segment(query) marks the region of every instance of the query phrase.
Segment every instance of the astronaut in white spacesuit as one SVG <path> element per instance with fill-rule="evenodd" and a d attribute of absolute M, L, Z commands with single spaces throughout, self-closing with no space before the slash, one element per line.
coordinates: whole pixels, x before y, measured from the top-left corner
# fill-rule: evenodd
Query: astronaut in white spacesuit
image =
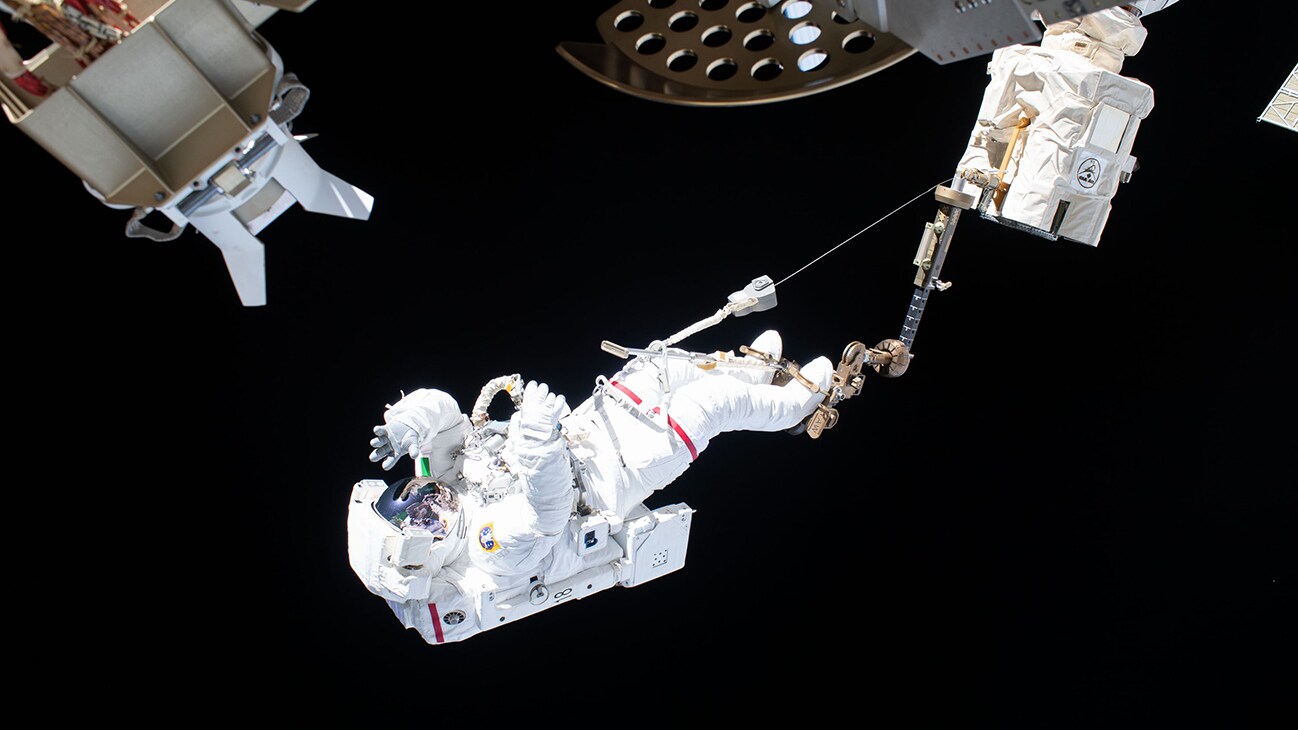
<path fill-rule="evenodd" d="M 385 598 L 404 626 L 417 629 L 429 644 L 461 640 L 493 626 L 480 626 L 482 595 L 498 604 L 536 584 L 560 585 L 568 577 L 617 562 L 623 551 L 612 539 L 599 544 L 569 540 L 569 522 L 580 514 L 603 514 L 618 520 L 644 509 L 642 501 L 680 476 L 719 433 L 730 431 L 785 431 L 796 427 L 818 409 L 835 370 L 826 357 L 817 357 L 799 370 L 816 391 L 795 378 L 776 386 L 771 369 L 748 367 L 704 369 L 681 359 L 635 358 L 611 379 L 598 379 L 594 394 L 574 409 L 545 385 L 529 381 L 508 424 L 490 422 L 475 428 L 450 394 L 434 389 L 415 390 L 387 409 L 383 425 L 376 426 L 370 458 L 389 470 L 406 454 L 426 465 L 427 478 L 356 486 L 348 519 L 350 561 L 354 571 L 371 591 Z M 751 347 L 779 359 L 783 345 L 777 332 L 767 331 Z"/>
<path fill-rule="evenodd" d="M 1153 109 L 1153 90 L 1146 84 L 1119 74 L 1125 57 L 1137 54 L 1148 36 L 1140 18 L 1173 4 L 1177 0 L 1146 0 L 1047 25 L 1040 46 L 1014 45 L 996 50 L 987 68 L 991 77 L 968 147 L 960 162 L 952 188 L 978 196 L 985 190 L 996 193 L 986 198 L 986 212 L 1003 222 L 1055 237 L 1097 246 L 1118 186 L 1135 170 L 1135 158 L 1129 155 L 1140 123 Z"/>

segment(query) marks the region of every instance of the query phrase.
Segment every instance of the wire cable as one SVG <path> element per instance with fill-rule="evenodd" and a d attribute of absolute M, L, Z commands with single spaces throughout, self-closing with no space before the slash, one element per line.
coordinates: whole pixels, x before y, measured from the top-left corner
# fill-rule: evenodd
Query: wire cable
<path fill-rule="evenodd" d="M 831 248 L 780 281 L 775 284 L 777 288 L 804 270 L 827 256 L 834 251 L 846 244 L 896 213 L 937 189 L 940 186 L 949 182 L 950 178 L 945 178 L 887 214 Z"/>

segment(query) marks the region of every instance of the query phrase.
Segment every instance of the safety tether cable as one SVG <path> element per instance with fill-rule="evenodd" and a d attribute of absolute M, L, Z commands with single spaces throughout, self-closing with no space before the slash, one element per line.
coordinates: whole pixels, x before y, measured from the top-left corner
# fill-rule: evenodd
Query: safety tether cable
<path fill-rule="evenodd" d="M 906 207 L 935 190 L 940 186 L 949 182 L 950 178 L 945 178 L 895 209 L 828 250 L 783 279 L 775 284 L 777 288 L 799 273 L 808 268 L 852 240 Z"/>

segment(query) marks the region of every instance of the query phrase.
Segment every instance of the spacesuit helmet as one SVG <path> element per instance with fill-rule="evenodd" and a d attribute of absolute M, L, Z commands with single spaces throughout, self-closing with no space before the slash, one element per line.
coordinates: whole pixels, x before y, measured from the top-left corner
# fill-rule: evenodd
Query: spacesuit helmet
<path fill-rule="evenodd" d="M 456 491 L 446 484 L 429 477 L 411 477 L 394 482 L 373 503 L 374 510 L 406 537 L 417 537 L 425 535 L 431 537 L 427 559 L 419 562 L 431 572 L 436 572 L 446 563 L 454 560 L 462 549 L 468 523 L 464 520 L 460 497 Z"/>
<path fill-rule="evenodd" d="M 452 527 L 457 524 L 460 511 L 460 497 L 447 485 L 430 477 L 411 477 L 396 481 L 375 501 L 374 508 L 379 514 L 399 529 L 414 528 L 427 531 L 436 539 L 444 539 Z"/>

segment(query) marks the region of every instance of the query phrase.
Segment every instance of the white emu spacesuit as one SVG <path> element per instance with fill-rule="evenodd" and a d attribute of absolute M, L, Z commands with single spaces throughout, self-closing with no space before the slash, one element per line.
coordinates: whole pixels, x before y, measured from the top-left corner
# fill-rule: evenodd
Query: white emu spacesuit
<path fill-rule="evenodd" d="M 544 384 L 528 382 L 510 422 L 480 422 L 476 429 L 449 393 L 431 389 L 415 390 L 385 411 L 384 424 L 376 427 L 370 458 L 389 470 L 405 454 L 426 465 L 427 477 L 396 482 L 362 481 L 353 490 L 348 522 L 350 565 L 370 591 L 386 599 L 400 621 L 432 644 L 465 639 L 518 614 L 517 607 L 548 602 L 621 583 L 633 585 L 617 572 L 626 568 L 632 538 L 606 539 L 625 522 L 640 516 L 667 534 L 693 510 L 648 511 L 641 502 L 680 476 L 718 434 L 728 431 L 784 431 L 798 426 L 821 404 L 835 369 L 827 358 L 817 357 L 800 370 L 803 377 L 821 388 L 816 393 L 795 379 L 775 386 L 769 368 L 704 369 L 678 359 L 636 358 L 609 380 L 599 378 L 594 394 L 574 409 Z M 752 348 L 780 358 L 780 335 L 769 330 L 755 341 Z M 655 548 L 652 565 L 667 564 L 669 546 Z M 605 531 L 572 531 L 596 518 Z M 683 561 L 683 543 L 670 559 Z M 664 399 L 663 375 L 670 387 Z"/>
<path fill-rule="evenodd" d="M 1154 108 L 1153 89 L 1140 81 L 1120 75 L 1124 58 L 1139 53 L 1148 33 L 1139 19 L 1172 4 L 1177 0 L 1146 0 L 1047 25 L 1040 46 L 1014 45 L 995 50 L 987 70 L 991 77 L 968 147 L 959 164 L 952 188 L 975 195 L 1001 187 L 997 194 L 987 198 L 985 212 L 1006 224 L 1090 245 L 1098 245 L 1117 187 L 1135 170 L 1135 158 L 1130 154 L 1140 123 Z"/>

